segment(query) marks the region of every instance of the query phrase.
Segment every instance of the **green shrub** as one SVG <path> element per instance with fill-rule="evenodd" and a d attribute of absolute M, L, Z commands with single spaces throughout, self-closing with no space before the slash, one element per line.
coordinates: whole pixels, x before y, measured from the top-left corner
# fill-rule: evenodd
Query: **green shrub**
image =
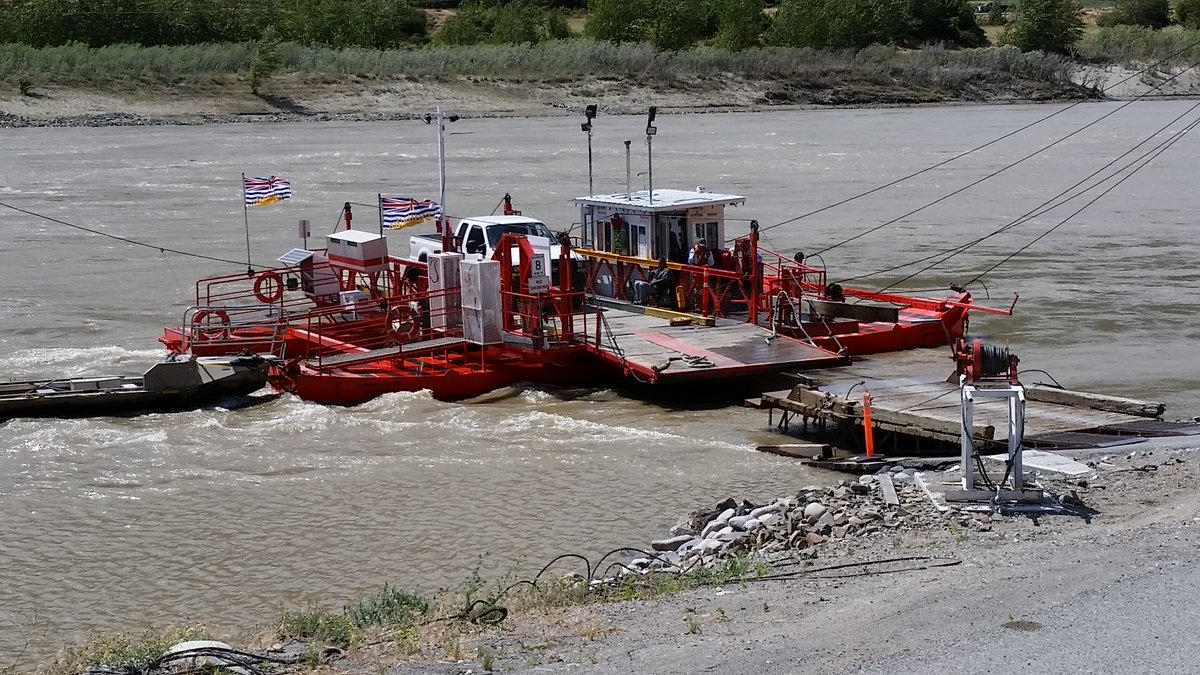
<path fill-rule="evenodd" d="M 738 51 L 758 45 L 762 35 L 769 25 L 769 21 L 764 11 L 763 0 L 721 0 L 719 5 L 717 33 L 713 41 L 716 46 L 733 51 Z"/>
<path fill-rule="evenodd" d="M 272 75 L 278 70 L 281 60 L 279 54 L 280 42 L 274 27 L 268 27 L 256 44 L 250 67 L 249 81 L 252 93 L 258 95 L 261 88 Z"/>
<path fill-rule="evenodd" d="M 1160 30 L 1139 26 L 1120 25 L 1100 29 L 1083 37 L 1077 46 L 1077 55 L 1083 60 L 1100 63 L 1115 63 L 1125 65 L 1136 65 L 1147 64 L 1166 59 L 1168 65 L 1190 65 L 1200 58 L 1200 32 L 1177 27 L 1170 27 Z"/>
<path fill-rule="evenodd" d="M 428 612 L 430 605 L 426 598 L 385 584 L 379 592 L 367 598 L 360 599 L 354 606 L 347 608 L 347 616 L 352 623 L 361 628 L 372 626 L 388 626 L 407 625 Z"/>
<path fill-rule="evenodd" d="M 647 18 L 653 9 L 653 0 L 588 0 L 588 17 L 584 35 L 597 40 L 617 43 L 626 42 L 638 42 L 647 38 Z"/>
<path fill-rule="evenodd" d="M 112 633 L 89 636 L 82 645 L 69 647 L 61 651 L 45 671 L 47 675 L 76 675 L 95 667 L 104 667 L 121 670 L 127 669 L 133 672 L 140 672 L 154 659 L 164 654 L 169 647 L 180 642 L 210 638 L 208 632 L 200 625 L 187 625 L 178 627 L 150 628 L 138 634 Z"/>
<path fill-rule="evenodd" d="M 1113 10 L 1104 14 L 1097 20 L 1097 24 L 1101 27 L 1124 25 L 1142 26 L 1156 29 L 1165 27 L 1170 24 L 1170 8 L 1168 0 L 1116 0 L 1115 6 Z"/>
<path fill-rule="evenodd" d="M 987 44 L 986 34 L 977 22 L 973 5 L 964 0 L 909 0 L 909 12 L 913 19 L 911 31 L 904 38 L 912 44 L 945 44 L 969 47 L 978 47 Z M 995 2 L 992 7 L 997 7 L 1000 2 Z"/>
<path fill-rule="evenodd" d="M 311 605 L 301 610 L 288 610 L 281 615 L 275 626 L 275 636 L 281 639 L 318 643 L 322 645 L 345 647 L 349 647 L 355 636 L 355 626 L 345 614 L 336 612 L 320 606 Z"/>
<path fill-rule="evenodd" d="M 1200 0 L 1178 0 L 1174 9 L 1174 18 L 1177 23 L 1187 28 L 1194 30 L 1200 30 Z"/>
<path fill-rule="evenodd" d="M 1000 40 L 1001 44 L 1012 45 L 1024 51 L 1042 51 L 1052 53 L 1070 53 L 1073 47 L 1083 34 L 1082 8 L 1076 0 L 1019 0 L 1014 15 L 1002 34 Z"/>
<path fill-rule="evenodd" d="M 913 32 L 913 18 L 909 10 L 909 0 L 784 0 L 764 40 L 768 44 L 780 46 L 825 48 L 837 49 L 865 47 L 872 44 L 890 44 L 902 41 Z"/>
<path fill-rule="evenodd" d="M 546 15 L 545 28 L 546 38 L 552 40 L 567 39 L 573 37 L 574 33 L 567 22 L 566 17 L 562 10 L 557 8 L 553 8 L 548 11 Z"/>

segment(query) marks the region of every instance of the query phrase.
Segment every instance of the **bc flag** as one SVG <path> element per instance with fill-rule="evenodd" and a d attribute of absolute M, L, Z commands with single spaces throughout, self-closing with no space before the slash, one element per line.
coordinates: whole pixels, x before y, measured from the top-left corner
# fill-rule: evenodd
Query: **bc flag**
<path fill-rule="evenodd" d="M 382 222 L 384 226 L 390 229 L 399 229 L 424 223 L 442 215 L 442 208 L 440 204 L 431 200 L 417 200 L 409 198 L 380 197 L 380 205 Z"/>
<path fill-rule="evenodd" d="M 247 207 L 265 205 L 292 198 L 292 192 L 290 182 L 277 176 L 271 176 L 266 178 L 243 177 L 244 200 Z"/>

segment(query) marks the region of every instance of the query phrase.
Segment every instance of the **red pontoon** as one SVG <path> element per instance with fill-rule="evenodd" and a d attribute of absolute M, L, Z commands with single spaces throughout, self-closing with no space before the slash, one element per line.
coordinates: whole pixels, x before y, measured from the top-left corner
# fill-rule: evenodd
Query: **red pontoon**
<path fill-rule="evenodd" d="M 161 340 L 172 352 L 205 355 L 268 353 L 280 358 L 269 374 L 274 387 L 320 403 L 353 405 L 390 392 L 429 390 L 439 399 L 465 399 L 519 382 L 603 387 L 623 378 L 650 385 L 720 381 L 844 364 L 854 355 L 946 344 L 963 335 L 967 310 L 975 308 L 968 293 L 933 300 L 828 285 L 824 272 L 758 246 L 756 225 L 728 249 L 716 246 L 712 260 L 677 261 L 695 240 L 724 241 L 724 207 L 745 198 L 701 192 L 656 191 L 653 201 L 644 193 L 583 198 L 583 237 L 572 250 L 543 237 L 505 234 L 489 260 L 475 260 L 456 252 L 461 243 L 444 233 L 443 251 L 420 262 L 389 255 L 385 236 L 351 228 L 347 206 L 344 230 L 328 235 L 326 249 L 295 249 L 278 259 L 282 266 L 253 273 L 209 278 L 197 283 L 196 304 L 185 312 L 183 325 L 166 329 Z M 660 255 L 671 260 L 650 294 L 643 285 Z"/>

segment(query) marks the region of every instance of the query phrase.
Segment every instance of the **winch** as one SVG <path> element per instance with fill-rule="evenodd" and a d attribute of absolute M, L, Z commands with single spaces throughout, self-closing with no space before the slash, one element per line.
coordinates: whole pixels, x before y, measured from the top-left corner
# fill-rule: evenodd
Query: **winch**
<path fill-rule="evenodd" d="M 964 491 L 976 490 L 976 468 L 987 490 L 998 490 L 1010 477 L 1013 490 L 1022 490 L 1022 444 L 1024 431 L 1025 391 L 1018 379 L 1018 358 L 1005 347 L 986 345 L 978 338 L 971 341 L 961 338 L 956 341 L 954 350 L 961 397 L 961 463 Z M 998 485 L 992 482 L 983 469 L 982 459 L 972 433 L 974 420 L 974 406 L 976 398 L 1004 398 L 1008 400 L 1007 458 L 1005 476 Z"/>

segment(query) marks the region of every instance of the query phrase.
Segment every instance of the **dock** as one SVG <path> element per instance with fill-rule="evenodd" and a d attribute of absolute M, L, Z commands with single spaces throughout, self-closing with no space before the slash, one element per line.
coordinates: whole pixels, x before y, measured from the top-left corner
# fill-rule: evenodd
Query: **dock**
<path fill-rule="evenodd" d="M 941 451 L 961 443 L 961 404 L 957 381 L 951 381 L 955 366 L 947 348 L 911 350 L 860 358 L 856 363 L 805 374 L 791 390 L 764 392 L 760 398 L 747 401 L 747 405 L 769 410 L 770 420 L 781 430 L 838 433 L 860 447 L 863 436 L 862 393 L 871 392 L 871 418 L 876 447 L 883 452 L 918 454 Z M 1026 384 L 1025 431 L 1022 445 L 1029 448 L 1062 449 L 1100 448 L 1134 443 L 1147 436 L 1200 435 L 1200 424 L 1163 422 L 1164 404 L 1108 395 L 1066 390 L 1049 385 Z M 1002 450 L 1007 446 L 1007 401 L 980 399 L 975 404 L 973 437 L 981 449 Z"/>
<path fill-rule="evenodd" d="M 781 335 L 776 335 L 762 327 L 734 320 L 689 321 L 686 314 L 674 321 L 667 317 L 620 307 L 614 303 L 598 307 L 599 316 L 587 319 L 601 322 L 600 344 L 592 348 L 599 356 L 643 381 L 659 384 L 756 376 L 848 365 L 848 357 Z"/>

